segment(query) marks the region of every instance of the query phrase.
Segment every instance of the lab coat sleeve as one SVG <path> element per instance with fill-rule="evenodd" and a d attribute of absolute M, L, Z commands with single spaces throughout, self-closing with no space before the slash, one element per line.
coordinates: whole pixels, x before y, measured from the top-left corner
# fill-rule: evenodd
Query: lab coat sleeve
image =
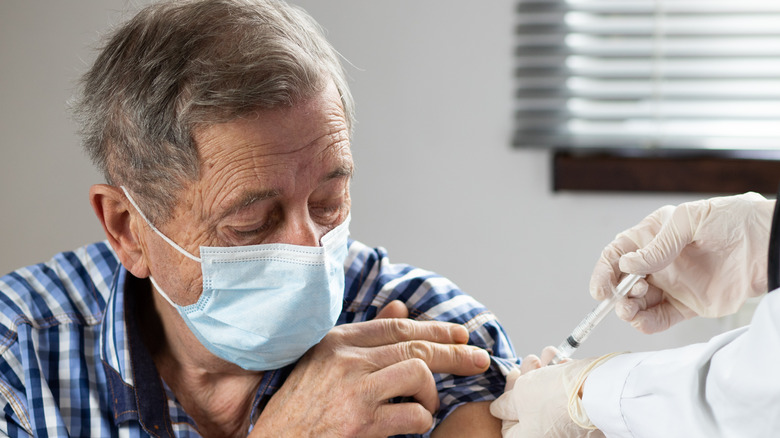
<path fill-rule="evenodd" d="M 766 295 L 757 308 L 750 325 L 715 337 L 708 342 L 670 350 L 620 355 L 608 361 L 593 371 L 585 383 L 583 394 L 584 407 L 592 422 L 609 437 L 762 437 L 775 436 L 780 430 L 780 379 L 776 370 L 780 355 L 780 290 Z"/>

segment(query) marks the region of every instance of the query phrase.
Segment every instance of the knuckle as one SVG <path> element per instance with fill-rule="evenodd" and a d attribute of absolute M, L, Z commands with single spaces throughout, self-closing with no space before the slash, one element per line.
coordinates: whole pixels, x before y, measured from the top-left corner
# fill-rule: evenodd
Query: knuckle
<path fill-rule="evenodd" d="M 414 338 L 414 328 L 410 322 L 410 320 L 398 318 L 389 319 L 383 320 L 385 324 L 385 329 L 393 343 L 397 343 L 409 340 Z"/>
<path fill-rule="evenodd" d="M 319 344 L 328 345 L 342 345 L 346 343 L 347 334 L 344 326 L 335 326 L 322 339 Z"/>
<path fill-rule="evenodd" d="M 365 421 L 352 421 L 343 423 L 341 427 L 341 431 L 337 433 L 337 436 L 354 437 L 365 436 L 367 427 L 366 426 Z"/>
<path fill-rule="evenodd" d="M 404 343 L 406 351 L 407 357 L 413 359 L 420 359 L 424 363 L 433 359 L 434 355 L 434 348 L 430 343 L 422 341 L 409 341 Z"/>
<path fill-rule="evenodd" d="M 415 404 L 417 413 L 414 416 L 410 422 L 412 427 L 412 433 L 418 434 L 422 434 L 428 431 L 433 425 L 433 416 L 423 406 L 419 404 Z"/>
<path fill-rule="evenodd" d="M 361 391 L 362 403 L 365 407 L 373 404 L 375 400 L 379 400 L 382 393 L 382 382 L 378 382 L 375 380 L 365 382 L 362 386 Z"/>
<path fill-rule="evenodd" d="M 418 376 L 422 376 L 424 378 L 429 375 L 431 375 L 429 368 L 427 364 L 423 359 L 419 358 L 412 358 L 407 360 L 408 365 L 409 363 L 410 372 Z"/>
<path fill-rule="evenodd" d="M 406 426 L 410 433 L 415 434 L 425 434 L 433 425 L 433 416 L 425 407 L 418 403 L 410 403 L 409 408 L 404 411 L 404 414 L 401 420 Z"/>

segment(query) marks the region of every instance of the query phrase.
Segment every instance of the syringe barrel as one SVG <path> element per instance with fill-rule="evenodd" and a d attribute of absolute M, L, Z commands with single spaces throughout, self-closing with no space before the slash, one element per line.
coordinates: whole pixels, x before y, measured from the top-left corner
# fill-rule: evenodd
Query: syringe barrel
<path fill-rule="evenodd" d="M 564 359 L 569 357 L 590 334 L 593 329 L 597 325 L 610 313 L 619 299 L 627 294 L 639 279 L 644 277 L 644 275 L 629 274 L 619 283 L 613 295 L 603 301 L 578 324 L 564 342 L 561 343 L 558 348 L 559 352 L 549 364 L 555 364 Z"/>
<path fill-rule="evenodd" d="M 603 301 L 580 322 L 572 331 L 570 337 L 574 339 L 577 343 L 581 343 L 587 339 L 591 332 L 612 310 L 620 297 L 614 294 L 613 296 Z"/>

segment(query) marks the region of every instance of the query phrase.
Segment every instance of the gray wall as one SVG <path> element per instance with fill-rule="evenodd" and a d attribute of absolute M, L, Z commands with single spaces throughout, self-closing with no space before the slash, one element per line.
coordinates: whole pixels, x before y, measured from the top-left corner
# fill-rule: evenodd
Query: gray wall
<path fill-rule="evenodd" d="M 476 2 L 463 0 L 402 0 L 382 3 L 359 0 L 298 0 L 327 29 L 330 40 L 351 63 L 348 69 L 358 107 L 358 120 L 353 145 L 357 169 L 353 185 L 353 236 L 367 244 L 387 247 L 392 261 L 409 263 L 444 274 L 494 311 L 506 327 L 520 354 L 537 353 L 545 345 L 559 343 L 594 304 L 587 291 L 590 272 L 603 246 L 618 232 L 630 226 L 661 205 L 695 199 L 696 195 L 584 194 L 550 192 L 550 156 L 544 151 L 521 151 L 511 148 L 513 1 Z M 103 238 L 102 231 L 88 204 L 88 186 L 102 181 L 81 151 L 74 124 L 69 120 L 65 104 L 79 75 L 93 58 L 98 35 L 145 1 L 76 0 L 65 2 L 19 0 L 0 2 L 0 127 L 3 157 L 0 161 L 0 272 L 47 259 L 54 253 Z M 610 316 L 578 354 L 584 356 L 618 350 L 641 350 L 669 347 L 704 340 L 732 324 L 724 320 L 689 321 L 662 335 L 643 336 Z"/>

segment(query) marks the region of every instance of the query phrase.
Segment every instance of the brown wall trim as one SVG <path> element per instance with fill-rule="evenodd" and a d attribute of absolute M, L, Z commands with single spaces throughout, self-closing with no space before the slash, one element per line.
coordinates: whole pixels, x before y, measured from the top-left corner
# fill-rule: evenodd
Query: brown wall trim
<path fill-rule="evenodd" d="M 622 191 L 733 194 L 751 191 L 773 195 L 777 193 L 780 182 L 780 160 L 772 159 L 737 158 L 725 156 L 702 155 L 658 156 L 624 156 L 608 153 L 573 153 L 565 151 L 556 151 L 553 155 L 553 190 L 558 191 L 568 190 L 579 191 Z"/>

